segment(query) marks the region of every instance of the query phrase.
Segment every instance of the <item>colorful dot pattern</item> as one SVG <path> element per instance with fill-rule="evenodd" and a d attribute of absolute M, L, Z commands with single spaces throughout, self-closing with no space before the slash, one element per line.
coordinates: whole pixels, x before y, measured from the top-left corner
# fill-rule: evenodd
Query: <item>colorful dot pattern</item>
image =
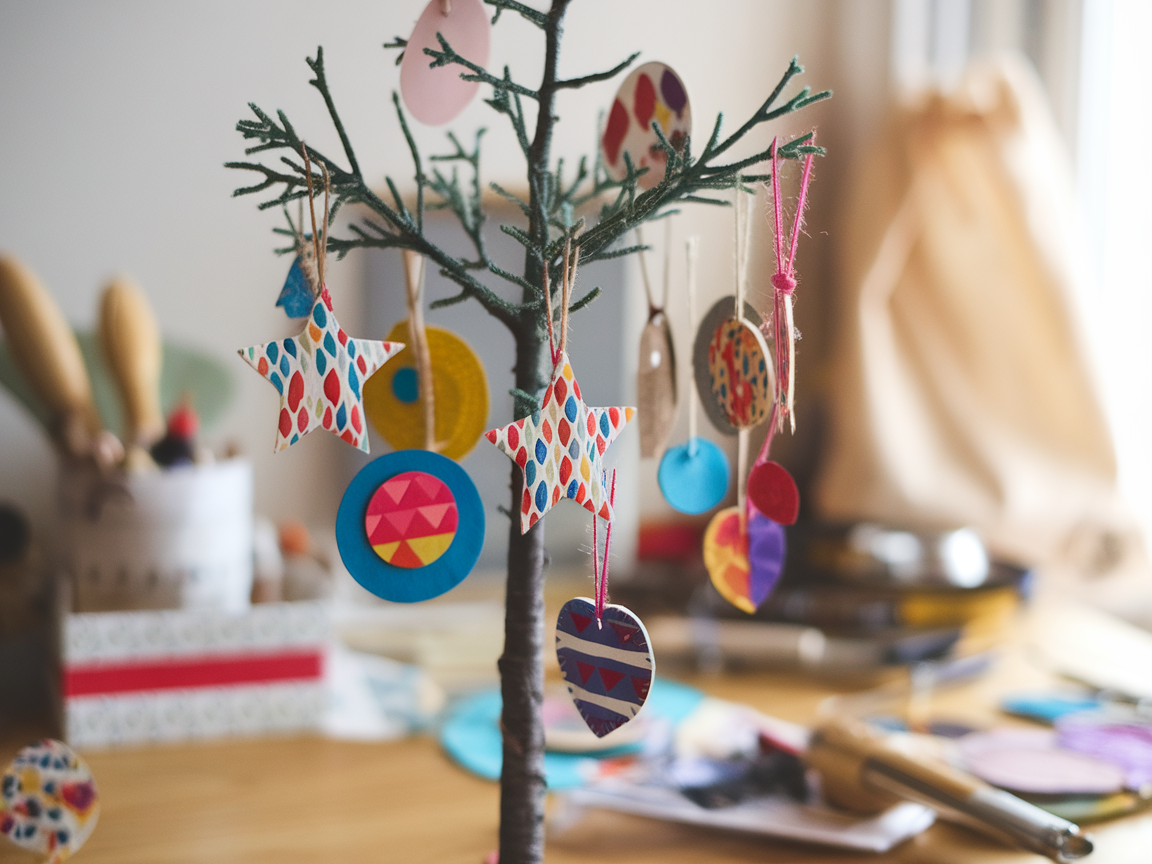
<path fill-rule="evenodd" d="M 667 155 L 652 127 L 655 121 L 669 144 L 680 151 L 691 130 L 691 113 L 686 89 L 674 71 L 663 63 L 651 62 L 638 67 L 623 82 L 612 105 L 601 141 L 601 147 L 607 169 L 613 179 L 622 180 L 628 175 L 623 154 L 627 153 L 634 167 L 649 169 L 637 181 L 645 189 L 656 186 L 664 177 Z"/>
<path fill-rule="evenodd" d="M 521 467 L 524 479 L 520 511 L 522 534 L 532 526 L 562 498 L 571 499 L 605 520 L 613 521 L 614 513 L 607 494 L 602 458 L 605 451 L 636 413 L 633 407 L 591 408 L 584 403 L 567 354 L 562 352 L 540 410 L 505 427 L 489 430 L 484 436 Z"/>
<path fill-rule="evenodd" d="M 340 326 L 333 312 L 331 297 L 326 287 L 312 306 L 306 324 L 299 335 L 239 350 L 241 357 L 277 388 L 281 398 L 274 452 L 278 452 L 293 444 L 314 428 L 322 427 L 367 454 L 369 446 L 362 394 L 364 382 L 392 356 L 403 348 L 404 344 L 351 338 Z"/>
<path fill-rule="evenodd" d="M 731 507 L 720 511 L 711 521 L 705 533 L 703 551 L 705 564 L 714 587 L 730 603 L 748 614 L 753 614 L 769 595 L 777 582 L 782 571 L 786 550 L 786 540 L 783 528 L 753 508 L 749 508 L 747 526 L 742 526 L 738 507 Z"/>
<path fill-rule="evenodd" d="M 76 753 L 60 741 L 45 739 L 20 751 L 0 778 L 0 833 L 20 847 L 49 856 L 48 862 L 62 862 L 78 850 L 88 838 L 95 827 L 99 813 L 98 793 L 94 779 L 88 767 Z"/>
<path fill-rule="evenodd" d="M 712 392 L 730 424 L 737 428 L 751 428 L 765 421 L 771 411 L 773 396 L 771 377 L 767 361 L 768 351 L 761 332 L 746 321 L 730 317 L 718 326 L 709 345 L 708 358 Z"/>
<path fill-rule="evenodd" d="M 381 559 L 394 566 L 406 568 L 421 568 L 437 560 L 447 551 L 456 535 L 459 517 L 455 498 L 447 485 L 432 474 L 416 471 L 409 471 L 397 475 L 382 483 L 369 501 L 365 517 L 365 531 L 372 548 Z"/>

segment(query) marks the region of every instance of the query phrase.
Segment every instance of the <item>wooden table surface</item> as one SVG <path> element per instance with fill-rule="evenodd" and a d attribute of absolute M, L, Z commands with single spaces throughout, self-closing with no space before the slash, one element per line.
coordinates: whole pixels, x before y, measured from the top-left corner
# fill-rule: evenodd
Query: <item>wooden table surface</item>
<path fill-rule="evenodd" d="M 497 845 L 498 785 L 472 777 L 448 761 L 432 738 L 420 737 L 390 743 L 360 744 L 305 737 L 159 747 L 85 753 L 100 786 L 102 809 L 97 829 L 76 860 L 82 864 L 350 864 L 354 862 L 432 862 L 478 864 Z M 603 812 L 591 812 L 574 827 L 549 833 L 547 859 L 554 864 L 600 861 L 663 864 L 714 862 L 869 862 L 873 864 L 1021 864 L 1045 859 L 1005 849 L 964 829 L 941 823 L 886 855 L 862 855 Z M 787 720 L 809 721 L 833 687 L 796 676 L 759 673 L 708 677 L 689 674 L 680 678 L 715 696 L 744 702 Z M 1043 686 L 1051 677 L 1017 644 L 983 679 L 936 695 L 931 706 L 935 717 L 988 721 L 999 694 L 1010 688 Z M 1152 862 L 1152 814 L 1139 814 L 1091 828 L 1098 844 L 1090 864 Z M 0 755 L 4 765 L 30 732 L 4 734 Z M 7 845 L 0 847 L 0 864 L 38 860 Z"/>

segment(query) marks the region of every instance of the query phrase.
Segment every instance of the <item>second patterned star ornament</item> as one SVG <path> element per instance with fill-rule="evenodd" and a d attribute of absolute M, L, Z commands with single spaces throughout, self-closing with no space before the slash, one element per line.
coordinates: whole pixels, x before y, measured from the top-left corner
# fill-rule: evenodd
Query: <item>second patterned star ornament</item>
<path fill-rule="evenodd" d="M 526 532 L 562 498 L 572 499 L 605 520 L 612 521 L 614 514 L 604 483 L 603 454 L 636 413 L 633 407 L 592 408 L 585 404 L 566 352 L 561 351 L 540 410 L 507 426 L 486 431 L 487 439 L 520 465 L 524 479 L 520 508 L 521 532 Z"/>

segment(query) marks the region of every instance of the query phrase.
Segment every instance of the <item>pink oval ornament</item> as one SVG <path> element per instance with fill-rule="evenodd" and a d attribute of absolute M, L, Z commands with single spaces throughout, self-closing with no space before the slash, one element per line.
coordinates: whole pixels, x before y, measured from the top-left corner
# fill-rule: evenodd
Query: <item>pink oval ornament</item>
<path fill-rule="evenodd" d="M 613 102 L 601 140 L 601 148 L 608 174 L 615 180 L 623 180 L 627 175 L 624 153 L 628 155 L 634 167 L 649 169 L 637 182 L 642 189 L 651 189 L 663 179 L 667 157 L 652 126 L 655 121 L 672 147 L 680 149 L 691 130 L 691 111 L 686 90 L 681 80 L 671 68 L 660 62 L 649 62 L 635 69 L 622 83 Z"/>
<path fill-rule="evenodd" d="M 450 0 L 446 5 L 450 12 L 443 15 L 444 0 L 431 0 L 418 20 L 405 49 L 400 74 L 400 88 L 404 102 L 412 116 L 426 125 L 443 125 L 458 116 L 473 99 L 480 83 L 464 81 L 459 76 L 470 72 L 465 67 L 454 64 L 429 69 L 434 59 L 423 52 L 425 48 L 442 50 L 436 34 L 441 33 L 456 53 L 478 66 L 486 66 L 489 58 L 490 40 L 490 23 L 480 0 Z"/>

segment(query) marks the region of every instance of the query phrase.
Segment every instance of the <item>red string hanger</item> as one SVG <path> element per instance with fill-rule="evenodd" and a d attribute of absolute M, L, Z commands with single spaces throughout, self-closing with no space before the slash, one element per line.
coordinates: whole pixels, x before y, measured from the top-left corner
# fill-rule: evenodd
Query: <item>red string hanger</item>
<path fill-rule="evenodd" d="M 595 609 L 597 622 L 601 623 L 608 595 L 607 588 L 609 563 L 610 541 L 613 522 L 607 524 L 602 564 L 600 563 L 597 525 L 600 517 L 593 515 L 593 554 Z M 611 507 L 615 507 L 616 479 L 617 471 L 613 469 L 609 497 Z"/>
<path fill-rule="evenodd" d="M 814 154 L 810 153 L 805 158 L 801 187 L 787 253 L 785 253 L 783 201 L 780 188 L 780 173 L 782 161 L 779 155 L 778 140 L 774 138 L 772 152 L 773 167 L 772 179 L 774 234 L 777 269 L 771 280 L 774 290 L 773 326 L 774 330 L 774 351 L 776 362 L 776 410 L 775 424 L 782 429 L 785 418 L 789 420 L 792 432 L 795 433 L 795 419 L 793 415 L 795 332 L 793 320 L 792 295 L 797 285 L 797 280 L 794 265 L 803 219 Z M 814 132 L 811 141 L 815 140 Z"/>

